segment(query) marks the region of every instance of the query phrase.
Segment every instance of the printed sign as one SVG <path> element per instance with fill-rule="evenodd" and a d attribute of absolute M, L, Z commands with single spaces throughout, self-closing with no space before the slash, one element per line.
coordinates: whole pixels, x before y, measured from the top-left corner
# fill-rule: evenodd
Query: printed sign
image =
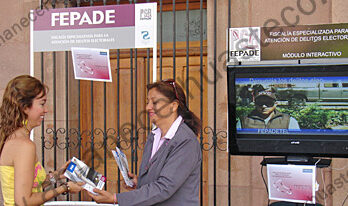
<path fill-rule="evenodd" d="M 267 164 L 268 189 L 269 193 L 269 199 L 274 200 L 287 201 L 291 202 L 306 203 L 315 204 L 315 193 L 316 167 L 313 165 L 285 165 Z"/>
<path fill-rule="evenodd" d="M 111 70 L 110 65 L 109 50 L 105 49 L 87 48 L 76 48 L 71 48 L 75 79 L 100 81 L 111 82 L 112 80 Z"/>
<path fill-rule="evenodd" d="M 285 26 L 281 27 L 256 27 L 234 28 L 229 28 L 229 52 L 228 57 L 230 62 L 241 61 L 280 60 L 303 59 L 341 58 L 348 58 L 348 51 L 345 45 L 348 43 L 348 24 L 325 24 L 321 25 L 300 25 L 289 27 Z"/>
<path fill-rule="evenodd" d="M 46 11 L 43 15 L 39 16 L 36 12 L 31 12 L 35 21 L 31 21 L 31 29 L 33 52 L 55 51 L 69 51 L 71 47 L 103 48 L 108 49 L 137 48 L 148 48 L 153 47 L 156 42 L 156 38 L 155 34 L 156 28 L 157 3 L 147 3 L 143 4 L 116 5 L 87 7 L 71 8 L 53 9 Z"/>
<path fill-rule="evenodd" d="M 229 53 L 230 61 L 260 61 L 260 28 L 258 27 L 246 27 L 244 28 L 231 28 L 230 31 L 230 36 Z"/>

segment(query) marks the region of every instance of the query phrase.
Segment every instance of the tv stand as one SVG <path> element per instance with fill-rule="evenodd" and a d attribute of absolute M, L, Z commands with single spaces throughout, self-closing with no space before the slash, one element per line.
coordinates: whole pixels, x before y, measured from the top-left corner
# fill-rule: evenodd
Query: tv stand
<path fill-rule="evenodd" d="M 298 156 L 284 156 L 286 157 L 274 158 L 263 158 L 262 162 L 260 164 L 264 166 L 265 166 L 268 164 L 286 164 L 305 165 L 316 165 L 317 168 L 322 168 L 329 167 L 331 163 L 331 159 L 314 158 L 310 157 Z"/>
<path fill-rule="evenodd" d="M 313 159 L 312 157 L 304 156 L 286 156 L 286 161 L 289 163 L 294 163 L 294 164 L 303 162 L 304 163 L 311 161 Z"/>

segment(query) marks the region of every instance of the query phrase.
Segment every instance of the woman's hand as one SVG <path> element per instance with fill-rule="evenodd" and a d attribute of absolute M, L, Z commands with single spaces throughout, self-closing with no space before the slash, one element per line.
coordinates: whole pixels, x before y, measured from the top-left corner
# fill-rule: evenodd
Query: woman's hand
<path fill-rule="evenodd" d="M 64 175 L 65 171 L 70 163 L 72 161 L 70 160 L 68 161 L 63 165 L 62 166 L 59 170 L 53 172 L 53 174 L 56 179 L 56 180 L 65 179 L 66 177 Z"/>
<path fill-rule="evenodd" d="M 81 187 L 86 183 L 80 182 L 73 182 L 69 181 L 68 183 L 67 181 L 67 185 L 69 188 L 69 193 L 73 194 L 76 193 L 80 192 L 83 188 Z"/>
<path fill-rule="evenodd" d="M 133 181 L 133 187 L 130 187 L 126 185 L 125 181 L 123 181 L 123 187 L 128 190 L 132 190 L 136 189 L 137 184 L 138 180 L 138 177 L 135 175 L 129 172 L 128 173 L 129 178 Z"/>
<path fill-rule="evenodd" d="M 95 188 L 94 190 L 93 188 L 93 192 L 97 193 L 97 195 L 91 194 L 93 193 L 88 192 L 88 195 L 92 198 L 98 203 L 109 203 L 114 204 L 112 203 L 117 203 L 117 201 L 116 196 L 104 190 L 100 190 Z"/>

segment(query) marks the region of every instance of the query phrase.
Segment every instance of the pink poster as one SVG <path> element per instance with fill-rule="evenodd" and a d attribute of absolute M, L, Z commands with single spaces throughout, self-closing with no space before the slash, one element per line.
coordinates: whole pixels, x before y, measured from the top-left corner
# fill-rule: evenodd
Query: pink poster
<path fill-rule="evenodd" d="M 316 167 L 313 165 L 284 165 L 268 164 L 267 168 L 269 198 L 271 200 L 277 200 L 293 202 L 304 203 L 308 203 L 315 204 L 315 193 Z"/>
<path fill-rule="evenodd" d="M 84 48 L 71 47 L 75 79 L 86 80 L 101 81 L 108 82 L 112 82 L 111 70 L 110 66 L 109 49 Z"/>

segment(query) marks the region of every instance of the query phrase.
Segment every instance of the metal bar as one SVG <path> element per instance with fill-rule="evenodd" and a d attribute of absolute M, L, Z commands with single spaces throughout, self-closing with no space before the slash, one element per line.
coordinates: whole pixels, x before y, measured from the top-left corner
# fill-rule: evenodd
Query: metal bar
<path fill-rule="evenodd" d="M 176 68 L 175 70 L 176 66 L 176 14 L 175 10 L 176 10 L 175 0 L 173 0 L 173 12 L 172 10 L 173 14 L 173 79 L 175 79 L 176 75 Z"/>
<path fill-rule="evenodd" d="M 81 139 L 82 141 L 81 132 L 81 98 L 80 100 L 81 95 L 79 94 L 81 94 L 80 89 L 81 88 L 80 85 L 80 80 L 78 80 L 78 86 L 77 84 L 78 90 L 78 159 L 82 160 L 81 159 Z M 81 201 L 81 192 L 79 192 L 79 201 Z"/>
<path fill-rule="evenodd" d="M 91 98 L 91 168 L 94 169 L 94 120 L 93 116 L 94 112 L 93 106 L 94 108 L 93 99 L 94 99 L 93 96 L 94 96 L 93 94 L 94 84 L 93 86 L 93 81 L 91 81 L 91 86 L 90 90 Z M 93 6 L 93 0 L 90 0 L 90 6 Z"/>
<path fill-rule="evenodd" d="M 104 175 L 106 178 L 107 174 L 107 132 L 106 134 L 107 130 L 107 103 L 106 98 L 107 94 L 106 89 L 106 83 L 104 82 L 104 113 L 104 130 L 103 135 L 104 141 Z M 107 184 L 105 184 L 105 191 L 107 188 Z"/>
<path fill-rule="evenodd" d="M 228 205 L 230 206 L 231 204 L 231 156 L 228 151 L 227 156 L 228 154 Z M 231 26 L 231 0 L 228 0 L 228 28 L 232 27 Z M 227 56 L 229 56 L 228 54 Z M 229 44 L 228 45 L 229 47 Z"/>
<path fill-rule="evenodd" d="M 189 21 L 189 0 L 186 0 L 186 21 L 187 25 L 186 36 L 186 90 L 187 98 L 186 100 L 187 108 L 189 108 L 189 40 Z"/>
<path fill-rule="evenodd" d="M 163 44 L 163 7 L 162 9 L 163 5 L 163 0 L 160 0 L 160 24 L 159 22 L 160 30 L 160 44 L 159 57 L 160 61 L 159 65 L 160 69 L 160 79 L 161 81 L 163 77 L 162 76 L 162 62 L 163 64 L 162 60 Z"/>
<path fill-rule="evenodd" d="M 117 53 L 117 126 L 118 136 L 117 143 L 116 141 L 118 147 L 121 148 L 120 145 L 120 109 L 120 51 L 118 48 Z M 118 194 L 121 190 L 120 185 L 120 171 L 118 168 L 117 177 L 117 188 Z M 120 0 L 116 0 L 118 6 L 120 4 Z"/>
<path fill-rule="evenodd" d="M 56 0 L 52 0 L 51 4 L 53 9 L 56 7 Z"/>
<path fill-rule="evenodd" d="M 81 143 L 82 139 L 81 134 L 81 98 L 80 100 L 81 95 L 80 88 L 81 90 L 80 84 L 80 80 L 77 81 L 78 93 L 78 159 L 82 160 L 81 159 Z M 80 191 L 78 195 L 79 200 L 80 202 L 82 198 L 81 193 Z M 80 7 L 80 0 L 77 0 L 77 7 Z"/>
<path fill-rule="evenodd" d="M 45 147 L 45 128 L 44 121 L 46 120 L 42 120 L 41 129 L 41 137 L 42 151 L 41 152 L 42 156 L 42 165 L 44 168 L 45 164 L 45 151 L 44 153 Z M 41 63 L 41 82 L 44 83 L 44 59 L 43 52 L 40 53 Z M 42 4 L 41 5 L 42 7 Z"/>
<path fill-rule="evenodd" d="M 56 167 L 57 162 L 56 157 L 57 144 L 56 127 L 56 52 L 53 52 L 53 88 L 53 125 L 54 129 L 53 133 L 54 155 L 54 170 L 56 170 L 57 166 Z M 52 7 L 54 10 L 55 6 L 55 0 L 52 0 Z M 56 197 L 55 200 L 57 199 Z"/>
<path fill-rule="evenodd" d="M 131 172 L 134 173 L 134 146 L 133 125 L 134 112 L 133 109 L 134 108 L 133 101 L 133 89 L 134 91 L 133 84 L 133 49 L 130 49 L 130 79 L 131 101 L 131 121 L 130 127 L 131 135 L 130 133 L 131 149 Z"/>
<path fill-rule="evenodd" d="M 66 102 L 65 100 L 66 111 L 65 115 L 66 123 L 66 139 L 65 137 L 66 143 L 66 161 L 70 160 L 69 159 L 69 135 L 68 137 L 69 126 L 68 122 L 69 116 L 69 97 L 68 93 L 69 85 L 69 73 L 68 66 L 69 68 L 68 59 L 68 51 L 65 51 L 65 90 L 66 90 L 65 94 Z M 65 9 L 68 5 L 68 0 L 64 0 Z"/>
<path fill-rule="evenodd" d="M 78 90 L 78 158 L 81 159 L 81 146 L 82 142 L 81 131 L 81 98 L 80 100 L 81 96 L 80 88 L 81 90 L 80 84 L 80 80 L 78 80 L 78 86 L 77 84 Z M 83 200 L 82 199 L 82 196 L 80 191 L 78 195 L 79 201 Z M 80 7 L 80 0 L 77 0 L 77 7 Z"/>
<path fill-rule="evenodd" d="M 65 87 L 66 93 L 65 97 L 66 99 L 65 103 L 66 109 L 65 120 L 66 126 L 65 124 L 66 130 L 65 144 L 66 154 L 66 161 L 70 160 L 69 159 L 69 120 L 68 122 L 69 116 L 69 97 L 68 92 L 69 87 L 68 64 L 68 53 L 66 50 L 65 55 L 65 75 L 66 73 L 65 80 Z M 66 200 L 69 200 L 69 195 L 67 195 L 66 198 Z"/>
<path fill-rule="evenodd" d="M 133 116 L 134 118 L 133 109 L 133 74 L 133 49 L 130 49 L 130 79 L 131 101 L 131 122 L 130 127 L 131 135 L 130 133 L 131 149 L 131 172 L 134 173 L 134 145 L 133 128 Z M 129 0 L 129 4 L 132 4 L 132 0 Z"/>
<path fill-rule="evenodd" d="M 41 145 L 42 149 L 41 148 L 42 156 L 42 165 L 44 168 L 45 164 L 45 152 L 44 154 L 45 146 L 45 137 L 44 130 L 45 126 L 44 124 L 44 120 L 42 120 L 41 131 L 41 141 L 42 147 Z M 41 52 L 40 54 L 41 64 L 41 82 L 44 83 L 44 58 L 43 54 L 45 53 Z M 40 0 L 40 10 L 43 10 L 43 2 L 44 1 Z"/>
<path fill-rule="evenodd" d="M 147 69 L 147 84 L 150 84 L 150 56 L 149 58 L 150 54 L 150 50 L 148 48 L 147 51 L 147 67 L 146 65 Z M 151 129 L 149 116 L 147 114 L 148 119 L 147 117 L 147 126 L 146 128 L 150 131 Z M 154 67 L 153 69 L 155 69 Z"/>
<path fill-rule="evenodd" d="M 69 120 L 68 122 L 69 116 L 69 97 L 68 93 L 69 85 L 69 73 L 68 66 L 69 68 L 68 61 L 68 51 L 65 51 L 65 92 L 65 108 L 66 106 L 65 121 L 66 125 L 64 126 L 66 127 L 65 132 L 66 130 L 65 137 L 65 143 L 66 161 L 70 160 L 69 159 Z M 68 0 L 64 0 L 64 5 L 66 9 L 68 6 Z M 66 198 L 67 201 L 69 201 L 69 195 L 67 195 Z"/>
<path fill-rule="evenodd" d="M 203 0 L 200 0 L 200 84 L 201 82 L 200 89 L 200 94 L 201 92 L 200 99 L 200 117 L 202 128 L 200 132 L 200 140 L 202 152 L 202 156 L 203 154 L 203 71 L 204 73 L 203 68 Z M 203 162 L 202 160 L 201 166 L 201 170 L 200 193 L 200 205 L 202 206 L 203 204 L 203 199 L 204 195 L 203 190 Z"/>
<path fill-rule="evenodd" d="M 217 40 L 216 36 L 217 32 L 217 2 L 218 1 L 214 0 L 214 130 L 213 134 L 214 142 L 213 140 L 214 148 L 214 206 L 216 205 L 216 199 L 217 201 L 216 192 L 216 154 L 216 146 L 217 141 L 216 130 L 216 103 L 217 105 L 216 98 L 216 93 L 217 89 L 216 80 L 217 75 L 216 74 L 216 54 L 217 50 L 216 46 Z"/>
<path fill-rule="evenodd" d="M 117 142 L 116 142 L 118 147 L 120 148 L 120 51 L 118 48 L 117 53 L 117 129 L 118 133 L 117 138 Z M 118 179 L 117 177 L 118 182 L 117 187 L 118 188 L 117 191 L 119 192 L 121 191 L 120 184 L 120 170 L 118 169 L 117 175 Z M 119 4 L 119 0 L 118 0 L 118 4 Z"/>
<path fill-rule="evenodd" d="M 90 98 L 91 104 L 91 108 L 90 106 L 91 110 L 91 168 L 95 169 L 94 168 L 94 120 L 93 116 L 94 112 L 93 106 L 94 108 L 93 100 L 93 96 L 94 96 L 93 92 L 94 86 L 93 81 L 91 81 L 91 85 L 90 92 L 91 96 Z"/>
<path fill-rule="evenodd" d="M 53 127 L 54 131 L 53 131 L 54 149 L 54 171 L 58 170 L 57 169 L 57 131 L 56 114 L 56 52 L 53 52 Z M 57 200 L 57 198 L 54 199 Z"/>
<path fill-rule="evenodd" d="M 45 147 L 45 134 L 44 130 L 45 130 L 44 120 L 42 120 L 41 129 L 41 145 L 42 163 L 43 168 L 45 165 L 45 151 L 44 153 Z M 43 52 L 40 53 L 41 65 L 41 82 L 44 83 L 44 59 Z M 43 8 L 43 4 L 42 0 L 40 0 L 40 10 L 44 9 Z"/>
<path fill-rule="evenodd" d="M 148 47 L 147 52 L 147 82 L 149 85 L 150 81 L 150 50 Z M 150 124 L 150 120 L 151 119 L 147 118 L 147 124 L 146 128 L 150 130 L 149 131 L 151 130 Z M 156 81 L 153 78 L 152 82 Z M 158 68 L 153 68 L 153 70 L 156 69 Z M 149 0 L 146 1 L 149 2 Z M 155 61 L 155 59 L 152 60 Z"/>
<path fill-rule="evenodd" d="M 135 49 L 135 83 L 135 105 L 134 112 L 135 114 L 134 118 L 135 135 L 135 152 L 134 156 L 135 166 L 135 174 L 137 174 L 137 170 L 138 170 L 137 166 L 138 160 L 138 132 L 137 117 L 138 113 L 137 108 L 137 97 L 138 93 L 137 86 L 138 85 L 137 78 L 137 49 Z"/>
<path fill-rule="evenodd" d="M 53 122 L 54 130 L 53 134 L 54 146 L 54 170 L 58 169 L 57 168 L 57 148 L 57 134 L 56 113 L 56 52 L 53 52 Z"/>
<path fill-rule="evenodd" d="M 104 127 L 103 134 L 104 158 L 104 176 L 107 177 L 107 103 L 106 96 L 107 98 L 106 82 L 103 83 L 104 97 Z M 103 0 L 103 5 L 106 5 L 107 0 Z M 106 180 L 105 189 L 106 191 L 107 189 L 107 182 Z"/>

